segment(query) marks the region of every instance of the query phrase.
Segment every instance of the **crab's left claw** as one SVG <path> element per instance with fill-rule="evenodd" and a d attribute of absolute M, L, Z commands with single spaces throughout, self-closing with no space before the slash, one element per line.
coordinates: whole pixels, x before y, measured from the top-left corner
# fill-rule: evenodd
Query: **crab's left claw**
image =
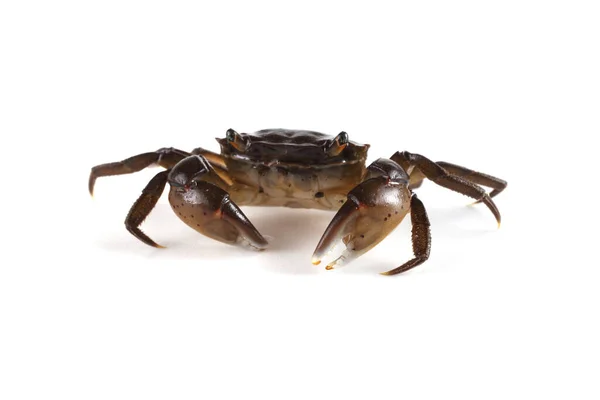
<path fill-rule="evenodd" d="M 260 233 L 234 202 L 230 198 L 228 193 L 222 189 L 208 182 L 199 181 L 189 188 L 180 188 L 172 185 L 169 195 L 170 204 L 179 218 L 191 228 L 204 235 L 224 243 L 246 247 L 257 250 L 263 250 L 268 246 L 268 242 Z"/>
<path fill-rule="evenodd" d="M 411 196 L 408 186 L 408 178 L 400 166 L 391 160 L 379 159 L 369 166 L 368 174 L 363 182 L 348 193 L 347 200 L 339 210 L 327 228 L 316 248 L 312 258 L 312 263 L 316 265 L 320 264 L 323 258 L 333 251 L 341 239 L 345 247 L 344 251 L 325 267 L 329 269 L 346 264 L 370 250 L 396 228 L 410 210 L 410 202 Z"/>
<path fill-rule="evenodd" d="M 227 244 L 238 245 L 258 250 L 263 250 L 268 246 L 268 242 L 260 233 L 234 202 L 230 198 L 229 193 L 219 186 L 226 187 L 226 183 L 216 174 L 212 167 L 202 155 L 193 155 L 179 162 L 171 171 L 168 178 L 171 188 L 169 195 L 169 201 L 173 210 L 181 220 L 193 229 L 204 235 Z"/>

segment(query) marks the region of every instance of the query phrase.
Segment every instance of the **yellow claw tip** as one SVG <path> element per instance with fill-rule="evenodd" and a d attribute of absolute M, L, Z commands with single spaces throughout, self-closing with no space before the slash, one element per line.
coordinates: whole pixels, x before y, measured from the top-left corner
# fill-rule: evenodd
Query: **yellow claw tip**
<path fill-rule="evenodd" d="M 329 265 L 324 268 L 327 270 L 332 270 L 335 268 L 333 266 Z"/>
<path fill-rule="evenodd" d="M 319 265 L 321 262 L 321 260 L 316 260 L 315 259 L 311 260 L 312 264 L 315 265 Z"/>

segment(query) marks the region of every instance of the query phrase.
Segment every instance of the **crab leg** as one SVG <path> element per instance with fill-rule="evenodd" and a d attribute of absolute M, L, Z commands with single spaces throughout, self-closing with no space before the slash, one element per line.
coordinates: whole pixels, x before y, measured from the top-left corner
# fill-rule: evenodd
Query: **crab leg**
<path fill-rule="evenodd" d="M 155 206 L 164 190 L 167 180 L 169 170 L 165 170 L 160 172 L 156 175 L 152 179 L 143 190 L 141 195 L 131 208 L 125 220 L 125 225 L 128 231 L 141 241 L 150 246 L 160 248 L 164 247 L 155 242 L 146 235 L 139 227 Z"/>
<path fill-rule="evenodd" d="M 165 168 L 171 168 L 178 162 L 191 154 L 184 151 L 172 148 L 163 148 L 156 151 L 140 154 L 121 161 L 97 165 L 91 169 L 88 185 L 89 192 L 92 196 L 96 179 L 99 177 L 117 175 L 128 174 L 140 171 L 154 164 L 157 164 Z"/>
<path fill-rule="evenodd" d="M 405 171 L 411 171 L 414 167 L 426 177 L 439 185 L 465 195 L 485 204 L 495 217 L 499 227 L 501 219 L 500 213 L 495 204 L 491 198 L 482 187 L 468 179 L 455 175 L 449 173 L 438 164 L 419 154 L 413 154 L 405 151 L 403 152 L 397 152 L 390 158 L 399 164 Z"/>
<path fill-rule="evenodd" d="M 225 161 L 222 155 L 213 152 L 200 147 L 193 150 L 191 154 L 194 155 L 202 155 L 213 167 L 217 166 L 224 169 L 227 169 Z"/>
<path fill-rule="evenodd" d="M 413 194 L 411 200 L 411 206 L 412 240 L 413 252 L 415 257 L 402 265 L 389 271 L 382 273 L 382 275 L 393 275 L 401 273 L 413 268 L 425 262 L 429 257 L 431 246 L 431 242 L 430 225 L 426 210 L 422 202 L 417 198 L 416 194 Z"/>
<path fill-rule="evenodd" d="M 467 180 L 473 183 L 484 186 L 494 189 L 488 194 L 491 199 L 503 191 L 507 186 L 507 182 L 501 179 L 457 165 L 442 161 L 438 161 L 437 164 L 443 168 L 451 174 L 462 177 Z M 479 199 L 477 203 L 482 202 Z"/>

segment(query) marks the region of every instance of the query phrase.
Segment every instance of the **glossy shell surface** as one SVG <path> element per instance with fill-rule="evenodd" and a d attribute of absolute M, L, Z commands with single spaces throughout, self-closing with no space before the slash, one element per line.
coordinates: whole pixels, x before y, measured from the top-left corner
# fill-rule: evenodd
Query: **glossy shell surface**
<path fill-rule="evenodd" d="M 239 133 L 246 146 L 242 152 L 225 139 L 218 139 L 229 174 L 237 184 L 235 189 L 231 191 L 232 198 L 237 202 L 245 204 L 327 209 L 338 209 L 343 203 L 349 190 L 360 182 L 365 173 L 365 163 L 369 146 L 349 141 L 338 154 L 333 155 L 327 150 L 336 145 L 336 137 L 313 131 L 280 129 L 266 129 L 251 134 Z"/>
<path fill-rule="evenodd" d="M 232 146 L 227 139 L 217 139 L 221 147 L 221 153 L 226 156 L 263 163 L 271 163 L 275 162 L 301 164 L 307 166 L 321 166 L 365 160 L 369 146 L 353 142 L 349 142 L 339 154 L 334 156 L 327 154 L 327 150 L 336 137 L 313 131 L 281 129 L 264 129 L 251 134 L 241 133 L 240 135 L 246 142 L 246 147 L 242 152 Z"/>

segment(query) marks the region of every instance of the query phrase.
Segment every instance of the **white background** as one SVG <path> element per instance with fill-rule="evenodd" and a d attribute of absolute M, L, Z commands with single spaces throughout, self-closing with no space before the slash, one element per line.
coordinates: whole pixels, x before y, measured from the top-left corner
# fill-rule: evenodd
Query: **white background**
<path fill-rule="evenodd" d="M 600 130 L 600 15 L 593 1 L 313 2 L 52 2 L 4 1 L 0 7 L 0 132 L 2 139 L 0 310 L 0 399 L 399 399 L 599 398 L 599 285 L 596 145 L 592 145 Z M 93 201 L 86 192 L 89 167 L 166 146 L 217 149 L 215 140 L 231 127 L 244 133 L 271 127 L 310 129 L 335 134 L 345 129 L 353 140 L 371 143 L 370 161 L 402 149 L 471 167 L 506 179 L 510 186 L 496 199 L 504 221 L 499 231 L 485 206 L 468 207 L 469 199 L 427 183 L 418 191 L 432 222 L 433 247 L 430 261 L 406 274 L 390 278 L 377 275 L 411 258 L 409 219 L 374 250 L 342 270 L 328 271 L 310 264 L 312 252 L 333 213 L 279 209 L 244 209 L 260 231 L 275 238 L 270 249 L 259 254 L 210 241 L 180 223 L 164 197 L 142 228 L 166 250 L 146 247 L 124 230 L 123 221 L 130 206 L 157 168 L 131 175 L 98 180 Z"/>

